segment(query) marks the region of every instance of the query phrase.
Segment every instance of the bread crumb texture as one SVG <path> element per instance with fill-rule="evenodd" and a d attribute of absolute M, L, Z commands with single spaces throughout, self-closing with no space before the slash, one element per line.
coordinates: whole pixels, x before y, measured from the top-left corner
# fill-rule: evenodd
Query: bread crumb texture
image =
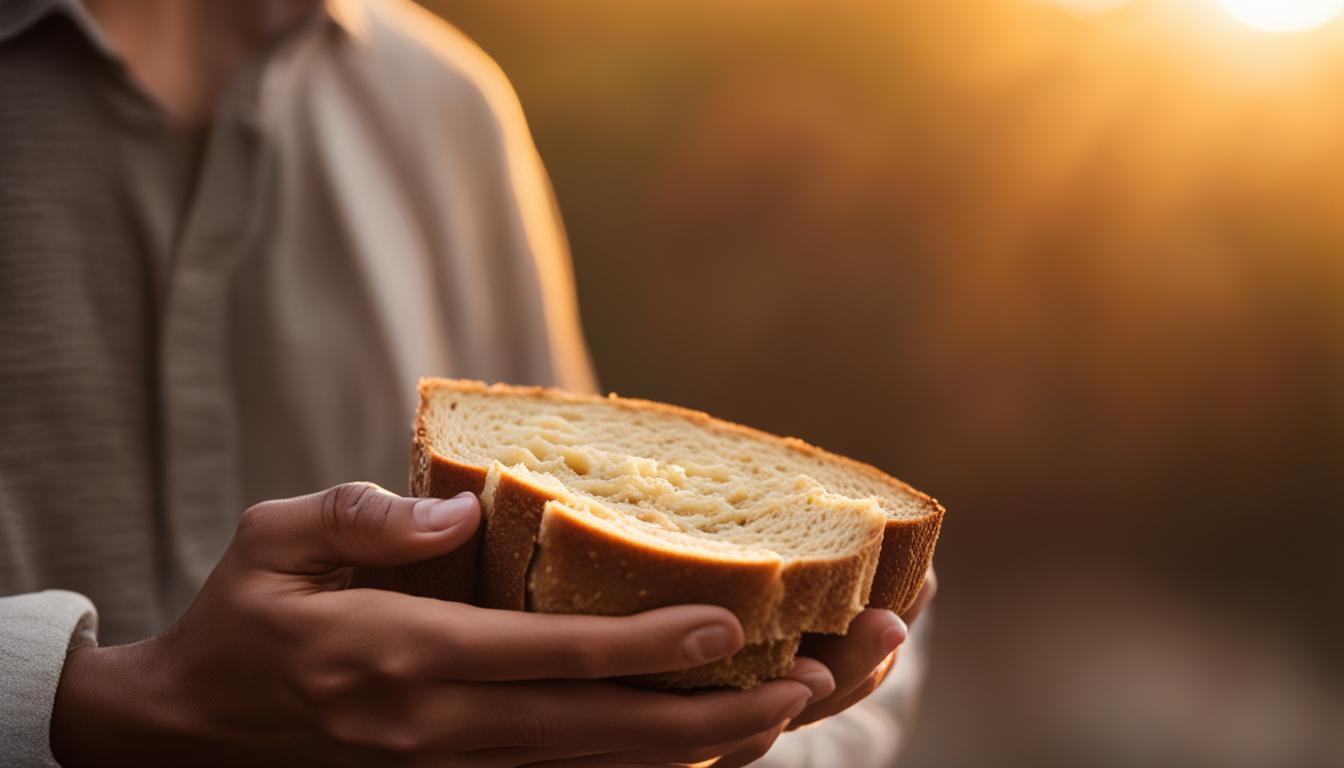
<path fill-rule="evenodd" d="M 527 578 L 528 607 L 534 610 L 617 614 L 682 602 L 712 602 L 737 611 L 751 643 L 770 644 L 754 655 L 790 662 L 799 632 L 841 632 L 866 603 L 888 529 L 915 526 L 936 532 L 943 510 L 934 500 L 870 466 L 831 454 L 791 438 L 781 438 L 677 407 L 631 399 L 572 395 L 556 390 L 439 379 L 423 380 L 416 438 L 435 459 L 487 472 L 482 501 L 488 526 L 495 524 L 495 492 L 505 477 L 542 505 L 535 530 L 526 531 L 534 553 Z M 729 683 L 754 682 L 735 670 Z M 510 542 L 516 558 L 519 542 Z"/>

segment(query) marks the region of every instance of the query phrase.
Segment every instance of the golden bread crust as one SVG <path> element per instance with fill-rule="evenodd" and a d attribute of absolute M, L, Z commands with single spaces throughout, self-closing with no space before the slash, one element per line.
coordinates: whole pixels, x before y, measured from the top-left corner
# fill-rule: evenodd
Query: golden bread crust
<path fill-rule="evenodd" d="M 717 686 L 747 687 L 789 673 L 802 632 L 844 633 L 852 617 L 854 592 L 867 606 L 903 611 L 914 601 L 931 560 L 945 510 L 934 499 L 866 464 L 824 451 L 795 438 L 783 438 L 677 406 L 636 399 L 577 395 L 553 389 L 427 378 L 420 383 L 421 402 L 412 452 L 412 494 L 445 498 L 464 491 L 483 492 L 489 468 L 465 464 L 432 452 L 425 407 L 433 392 L 443 387 L 465 392 L 495 393 L 561 402 L 606 402 L 625 409 L 665 413 L 840 464 L 892 488 L 894 493 L 914 499 L 927 513 L 915 519 L 889 519 L 880 538 L 858 556 L 828 561 L 799 561 L 781 569 L 779 561 L 738 561 L 661 550 L 612 533 L 566 511 L 553 494 L 506 470 L 501 472 L 490 511 L 476 537 L 480 547 L 470 545 L 453 554 L 375 577 L 394 588 L 414 594 L 469 601 L 492 608 L 549 612 L 622 615 L 678 603 L 705 603 L 725 606 L 741 620 L 749 644 L 732 657 L 689 670 L 637 678 L 640 684 L 674 688 Z"/>
<path fill-rule="evenodd" d="M 769 640 L 764 631 L 785 595 L 779 559 L 727 561 L 659 548 L 612 534 L 555 504 L 548 504 L 543 515 L 529 586 L 530 608 L 542 612 L 626 615 L 665 606 L 691 603 L 720 605 L 733 612 L 743 626 L 749 644 Z"/>

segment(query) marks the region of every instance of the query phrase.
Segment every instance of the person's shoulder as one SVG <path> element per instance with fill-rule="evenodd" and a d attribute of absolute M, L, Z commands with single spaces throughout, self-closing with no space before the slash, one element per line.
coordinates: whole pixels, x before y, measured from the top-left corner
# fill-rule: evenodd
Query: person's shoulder
<path fill-rule="evenodd" d="M 517 108 L 516 96 L 503 72 L 493 59 L 466 35 L 443 19 L 410 0 L 348 0 L 360 15 L 358 32 L 370 52 L 394 76 L 398 87 L 410 91 L 410 96 L 433 101 L 442 98 L 451 99 L 458 108 L 464 98 L 478 102 L 492 113 L 510 112 Z"/>

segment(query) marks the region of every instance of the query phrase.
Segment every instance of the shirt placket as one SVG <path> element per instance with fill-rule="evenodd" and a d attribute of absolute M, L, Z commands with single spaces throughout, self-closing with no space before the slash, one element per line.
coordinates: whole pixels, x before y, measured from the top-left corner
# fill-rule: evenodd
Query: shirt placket
<path fill-rule="evenodd" d="M 171 275 L 162 318 L 159 363 L 162 420 L 164 523 L 169 572 L 165 586 L 168 605 L 185 606 L 202 583 L 228 543 L 240 513 L 237 411 L 229 352 L 229 297 L 236 267 L 247 251 L 258 246 L 256 231 L 266 195 L 267 159 L 259 118 L 263 62 L 242 72 L 221 102 L 208 139 L 192 203 L 172 256 Z"/>

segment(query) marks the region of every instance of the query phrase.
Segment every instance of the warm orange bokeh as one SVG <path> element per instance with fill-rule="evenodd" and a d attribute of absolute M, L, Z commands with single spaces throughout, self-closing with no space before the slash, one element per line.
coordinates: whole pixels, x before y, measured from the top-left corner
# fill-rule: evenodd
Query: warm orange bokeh
<path fill-rule="evenodd" d="M 1043 0 L 950 0 L 938 3 L 582 1 L 551 3 L 454 0 L 430 3 L 495 54 L 518 88 L 569 225 L 586 328 L 605 388 L 692 405 L 867 459 L 937 495 L 950 509 L 939 553 L 938 635 L 925 709 L 908 766 L 1306 766 L 1344 762 L 1344 313 L 1344 23 L 1299 35 L 1268 35 L 1235 23 L 1211 1 L 1137 0 L 1103 14 L 1070 14 Z"/>

